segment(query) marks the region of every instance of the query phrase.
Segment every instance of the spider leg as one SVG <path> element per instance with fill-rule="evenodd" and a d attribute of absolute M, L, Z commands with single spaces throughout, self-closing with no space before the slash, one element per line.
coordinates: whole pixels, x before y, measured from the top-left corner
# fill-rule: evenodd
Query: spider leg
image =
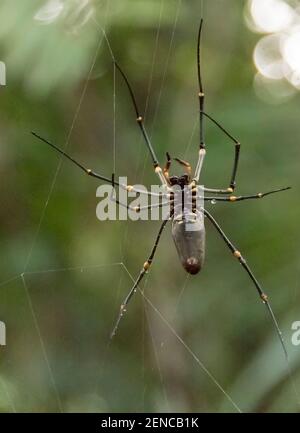
<path fill-rule="evenodd" d="M 159 164 L 159 162 L 152 145 L 143 122 L 143 118 L 140 113 L 134 93 L 132 88 L 126 75 L 117 62 L 114 62 L 116 67 L 120 73 L 124 80 L 129 91 L 136 115 L 136 120 L 144 138 L 146 146 L 151 156 L 155 172 L 158 176 L 162 184 L 166 186 L 168 185 L 167 181 Z"/>
<path fill-rule="evenodd" d="M 274 190 L 263 193 L 257 193 L 252 195 L 242 196 L 234 196 L 232 195 L 228 197 L 205 197 L 204 200 L 210 200 L 226 202 L 233 202 L 246 200 L 253 199 L 259 199 L 269 195 L 272 194 L 284 191 L 291 189 L 291 187 L 286 187 Z"/>
<path fill-rule="evenodd" d="M 233 189 L 230 187 L 226 189 L 209 188 L 205 187 L 203 188 L 205 193 L 206 192 L 216 194 L 229 194 L 233 192 Z"/>
<path fill-rule="evenodd" d="M 235 188 L 236 184 L 236 178 L 239 160 L 240 150 L 241 145 L 239 141 L 234 137 L 217 121 L 211 116 L 206 113 L 207 112 L 202 111 L 201 113 L 214 123 L 217 126 L 234 142 L 235 146 L 235 150 L 233 167 L 229 187 L 226 189 L 209 189 L 209 192 L 216 193 L 220 193 L 224 194 L 233 192 Z M 200 144 L 199 154 L 198 161 L 196 167 L 194 178 L 195 181 L 198 182 L 206 153 L 205 146 Z"/>
<path fill-rule="evenodd" d="M 170 180 L 169 173 L 171 165 L 172 158 L 170 156 L 168 152 L 166 153 L 167 159 L 167 161 L 163 169 L 163 173 L 169 185 L 170 184 Z M 174 160 L 182 166 L 183 166 L 184 170 L 189 177 L 190 179 L 192 168 L 189 162 L 186 161 L 179 158 L 173 158 Z"/>
<path fill-rule="evenodd" d="M 223 190 L 223 193 L 229 192 L 233 192 L 235 188 L 236 184 L 236 178 L 239 161 L 241 143 L 232 135 L 217 121 L 211 116 L 205 112 L 203 111 L 202 110 L 202 114 L 210 120 L 234 142 L 235 146 L 235 150 L 233 167 L 229 186 L 228 188 Z"/>
<path fill-rule="evenodd" d="M 123 316 L 126 311 L 126 308 L 131 299 L 136 292 L 139 284 L 149 269 L 153 261 L 154 257 L 156 251 L 163 231 L 166 225 L 169 220 L 170 215 L 162 223 L 155 241 L 154 245 L 150 254 L 148 258 L 144 264 L 133 286 L 123 301 L 120 307 L 120 311 L 115 325 L 111 334 L 111 338 L 115 337 L 120 322 Z"/>
<path fill-rule="evenodd" d="M 169 173 L 171 165 L 171 158 L 168 152 L 166 152 L 166 154 L 167 160 L 165 165 L 163 169 L 163 172 L 165 178 L 169 186 L 170 184 L 170 178 Z"/>
<path fill-rule="evenodd" d="M 174 160 L 184 167 L 185 172 L 187 173 L 190 178 L 190 176 L 192 168 L 189 162 L 183 160 L 178 158 L 174 158 Z"/>
<path fill-rule="evenodd" d="M 128 209 L 134 212 L 139 213 L 144 210 L 150 210 L 156 208 L 160 208 L 165 206 L 170 205 L 170 202 L 166 202 L 158 203 L 150 205 L 140 206 L 133 207 L 127 204 L 123 203 L 117 199 L 114 195 L 113 190 L 110 198 L 113 202 L 115 202 L 119 205 Z"/>
<path fill-rule="evenodd" d="M 46 139 L 42 137 L 38 134 L 34 132 L 31 134 L 48 145 L 61 154 L 82 170 L 87 174 L 92 177 L 102 180 L 113 185 L 113 184 L 119 186 L 123 189 L 129 191 L 133 191 L 141 194 L 145 194 L 149 196 L 164 196 L 164 194 L 157 194 L 139 189 L 135 188 L 131 185 L 122 184 L 116 181 L 113 183 L 111 179 L 101 175 L 97 173 L 92 170 L 87 168 L 84 166 L 61 149 Z"/>
<path fill-rule="evenodd" d="M 197 65 L 198 87 L 199 109 L 199 132 L 200 136 L 199 153 L 198 161 L 196 166 L 194 178 L 195 182 L 199 182 L 200 175 L 202 168 L 206 152 L 205 147 L 204 119 L 204 115 L 203 115 L 205 95 L 204 93 L 202 80 L 201 69 L 201 38 L 203 22 L 203 18 L 201 18 L 198 32 L 197 45 Z"/>
<path fill-rule="evenodd" d="M 197 45 L 197 65 L 198 85 L 198 89 L 199 105 L 200 111 L 199 116 L 200 128 L 199 132 L 200 136 L 200 149 L 205 149 L 204 127 L 203 116 L 204 104 L 205 96 L 203 88 L 202 78 L 201 71 L 201 38 L 203 23 L 203 18 L 201 18 L 198 32 Z"/>
<path fill-rule="evenodd" d="M 268 311 L 284 352 L 285 357 L 288 362 L 288 355 L 287 351 L 282 334 L 277 321 L 270 304 L 267 296 L 264 292 L 260 284 L 254 275 L 252 271 L 248 265 L 245 259 L 240 252 L 229 239 L 214 218 L 207 210 L 203 209 L 204 215 L 209 219 L 212 224 L 216 229 L 226 244 L 229 249 L 232 253 L 234 257 L 236 257 L 249 276 L 257 290 L 258 293 L 263 303 L 265 304 Z"/>
<path fill-rule="evenodd" d="M 203 87 L 202 77 L 201 70 L 201 38 L 203 23 L 203 18 L 201 18 L 199 28 L 197 42 L 197 64 L 198 86 L 199 108 L 200 135 L 199 154 L 195 172 L 194 179 L 197 183 L 199 180 L 206 152 L 205 146 L 204 116 L 208 118 L 226 134 L 235 144 L 235 152 L 233 168 L 229 188 L 227 189 L 220 189 L 212 190 L 209 192 L 225 194 L 233 192 L 236 184 L 236 175 L 238 166 L 240 149 L 240 145 L 239 141 L 234 138 L 223 126 L 204 111 L 204 105 L 205 95 Z"/>
<path fill-rule="evenodd" d="M 170 206 L 171 202 L 169 201 L 162 202 L 148 205 L 142 206 L 138 206 L 132 207 L 132 206 L 122 202 L 116 198 L 115 194 L 114 189 L 112 189 L 110 197 L 111 201 L 112 201 L 123 207 L 124 207 L 128 210 L 130 210 L 134 212 L 139 213 L 144 210 L 150 210 L 156 208 L 161 208 L 168 205 Z"/>

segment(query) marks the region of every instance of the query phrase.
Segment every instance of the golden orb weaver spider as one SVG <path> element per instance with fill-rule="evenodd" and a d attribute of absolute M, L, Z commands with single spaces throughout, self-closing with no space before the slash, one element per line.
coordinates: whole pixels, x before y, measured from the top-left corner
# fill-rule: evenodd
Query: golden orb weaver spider
<path fill-rule="evenodd" d="M 144 139 L 147 148 L 150 154 L 155 172 L 166 192 L 163 196 L 168 198 L 168 201 L 160 205 L 170 205 L 170 211 L 167 218 L 163 220 L 149 256 L 143 265 L 133 286 L 125 298 L 121 305 L 119 314 L 111 335 L 114 336 L 128 304 L 137 290 L 140 283 L 152 264 L 162 233 L 168 222 L 172 220 L 172 235 L 181 263 L 188 274 L 198 274 L 203 267 L 205 252 L 205 235 L 204 216 L 210 221 L 224 241 L 232 254 L 239 262 L 249 276 L 258 293 L 259 297 L 266 306 L 282 346 L 287 361 L 288 356 L 282 334 L 269 302 L 268 298 L 242 254 L 226 235 L 211 213 L 202 207 L 199 212 L 194 205 L 189 213 L 183 211 L 175 216 L 174 203 L 174 186 L 183 189 L 187 186 L 190 190 L 194 204 L 199 191 L 199 180 L 206 152 L 204 128 L 204 118 L 208 119 L 220 129 L 234 144 L 234 161 L 229 186 L 223 189 L 203 188 L 203 201 L 211 201 L 234 202 L 253 199 L 259 199 L 271 194 L 290 189 L 290 187 L 276 189 L 267 192 L 241 196 L 233 195 L 236 185 L 236 177 L 238 168 L 241 143 L 234 137 L 216 120 L 204 110 L 205 95 L 202 82 L 201 69 L 201 38 L 203 21 L 201 17 L 197 40 L 197 64 L 199 111 L 199 154 L 194 175 L 192 177 L 192 168 L 189 163 L 178 158 L 174 158 L 184 169 L 185 173 L 178 177 L 169 175 L 171 164 L 171 157 L 167 152 L 167 161 L 163 169 L 161 167 L 144 125 L 143 118 L 139 110 L 134 93 L 127 77 L 119 65 L 114 61 L 115 66 L 123 78 L 129 91 L 136 115 L 136 120 Z M 58 147 L 33 131 L 33 135 L 53 148 L 68 159 L 88 175 L 108 183 L 113 186 L 117 185 L 129 191 L 135 190 L 133 186 L 121 184 L 114 179 L 114 174 L 109 178 L 101 175 L 92 170 L 87 168 Z M 197 225 L 197 230 L 187 230 L 186 226 L 191 223 Z M 130 209 L 140 213 L 141 208 L 134 208 L 124 205 Z M 205 193 L 213 194 L 207 197 Z M 119 201 L 115 200 L 118 204 L 123 205 Z"/>

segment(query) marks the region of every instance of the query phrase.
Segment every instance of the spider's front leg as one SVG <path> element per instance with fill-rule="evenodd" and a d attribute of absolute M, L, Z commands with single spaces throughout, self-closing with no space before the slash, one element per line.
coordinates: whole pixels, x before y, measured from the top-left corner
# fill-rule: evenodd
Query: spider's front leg
<path fill-rule="evenodd" d="M 102 180 L 110 184 L 114 187 L 117 185 L 124 190 L 130 192 L 132 191 L 140 194 L 144 194 L 149 196 L 158 195 L 146 191 L 142 189 L 138 189 L 131 185 L 120 183 L 114 180 L 114 174 L 111 179 L 99 174 L 83 165 L 82 163 L 76 160 L 68 154 L 63 150 L 48 140 L 44 138 L 38 134 L 34 132 L 31 134 L 41 141 L 47 144 L 57 152 L 62 155 L 80 169 L 86 174 L 97 179 Z M 166 194 L 162 193 L 161 196 L 166 196 Z"/>
<path fill-rule="evenodd" d="M 232 172 L 230 180 L 229 187 L 225 189 L 205 188 L 205 192 L 215 193 L 222 194 L 229 194 L 233 192 L 235 188 L 236 184 L 236 178 L 239 161 L 240 151 L 240 147 L 241 145 L 239 141 L 234 137 L 217 121 L 211 116 L 206 113 L 207 112 L 201 111 L 202 114 L 209 119 L 231 139 L 234 143 L 235 147 L 234 160 Z M 205 145 L 203 142 L 202 146 L 200 143 L 199 154 L 195 172 L 194 179 L 197 183 L 199 180 L 203 164 L 206 153 Z"/>
<path fill-rule="evenodd" d="M 111 338 L 115 337 L 120 322 L 123 316 L 126 311 L 126 307 L 137 290 L 138 286 L 149 269 L 152 263 L 163 231 L 165 227 L 171 216 L 170 214 L 162 223 L 151 252 L 148 258 L 144 264 L 133 286 L 123 301 L 120 307 L 120 311 L 115 325 L 111 334 Z"/>
<path fill-rule="evenodd" d="M 259 296 L 262 301 L 266 306 L 278 336 L 284 352 L 285 357 L 288 361 L 288 355 L 281 331 L 270 304 L 267 296 L 263 290 L 260 284 L 254 275 L 240 251 L 239 251 L 229 239 L 219 225 L 212 215 L 206 210 L 202 208 L 203 214 L 207 217 L 218 232 L 235 258 L 239 259 L 238 260 L 249 276 L 257 290 Z"/>
<path fill-rule="evenodd" d="M 208 118 L 211 121 L 226 135 L 234 142 L 235 146 L 235 152 L 234 161 L 229 187 L 225 189 L 206 188 L 205 191 L 206 192 L 221 194 L 226 194 L 231 193 L 234 191 L 236 184 L 236 176 L 238 167 L 240 150 L 240 142 L 234 137 L 217 121 L 211 116 L 207 114 L 204 110 L 204 106 L 205 94 L 202 81 L 201 66 L 201 38 L 203 22 L 203 19 L 201 18 L 198 34 L 197 47 L 197 62 L 198 84 L 199 112 L 199 121 L 200 125 L 199 131 L 200 135 L 199 154 L 195 172 L 194 177 L 194 182 L 198 184 L 204 160 L 206 153 L 205 136 L 204 129 L 204 117 Z"/>
<path fill-rule="evenodd" d="M 144 119 L 140 112 L 135 95 L 127 77 L 125 73 L 118 63 L 114 62 L 116 67 L 120 73 L 128 89 L 134 108 L 136 116 L 136 121 L 141 131 L 146 146 L 150 154 L 152 161 L 155 173 L 156 173 L 162 185 L 163 185 L 167 188 L 168 185 L 167 180 L 160 165 L 156 154 L 146 129 L 144 125 Z"/>

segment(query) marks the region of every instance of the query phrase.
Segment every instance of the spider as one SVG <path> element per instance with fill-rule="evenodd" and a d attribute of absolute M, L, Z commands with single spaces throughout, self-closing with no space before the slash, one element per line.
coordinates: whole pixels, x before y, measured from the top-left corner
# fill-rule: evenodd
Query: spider
<path fill-rule="evenodd" d="M 186 272 L 193 275 L 198 274 L 203 267 L 205 252 L 205 233 L 204 216 L 208 219 L 221 237 L 232 254 L 239 262 L 250 278 L 260 298 L 267 308 L 287 360 L 288 356 L 283 337 L 267 296 L 242 254 L 225 233 L 211 213 L 203 207 L 199 209 L 195 206 L 196 198 L 202 194 L 203 201 L 227 202 L 231 203 L 244 200 L 259 199 L 271 194 L 290 189 L 290 187 L 281 188 L 266 192 L 239 196 L 234 195 L 241 143 L 232 135 L 216 120 L 210 115 L 204 111 L 205 96 L 203 87 L 201 71 L 201 38 L 203 21 L 201 17 L 197 40 L 197 65 L 199 112 L 199 150 L 197 163 L 193 176 L 191 164 L 178 158 L 173 159 L 184 168 L 184 173 L 180 176 L 170 176 L 171 158 L 168 152 L 166 165 L 162 169 L 148 135 L 132 88 L 126 75 L 119 65 L 114 60 L 114 64 L 123 78 L 128 89 L 136 116 L 136 120 L 142 134 L 146 146 L 151 157 L 154 169 L 165 192 L 160 195 L 168 200 L 158 206 L 170 205 L 170 211 L 162 223 L 149 256 L 143 265 L 133 286 L 121 304 L 119 314 L 111 334 L 112 338 L 116 333 L 120 322 L 130 301 L 153 262 L 162 233 L 168 222 L 172 220 L 172 236 L 181 262 Z M 234 144 L 234 155 L 233 166 L 229 186 L 221 189 L 200 187 L 199 182 L 201 172 L 206 153 L 204 122 L 205 117 L 223 132 Z M 115 185 L 130 191 L 144 193 L 133 186 L 118 183 L 113 173 L 111 178 L 105 177 L 86 167 L 66 153 L 58 147 L 36 133 L 32 131 L 33 135 L 53 148 L 90 176 L 111 184 L 114 190 Z M 186 211 L 183 204 L 179 211 L 174 204 L 174 187 L 182 191 L 188 189 L 192 196 L 192 208 Z M 117 203 L 137 212 L 141 212 L 142 208 L 133 208 L 120 202 L 112 196 Z M 152 205 L 143 207 L 149 209 Z M 209 197 L 205 193 L 211 194 Z"/>

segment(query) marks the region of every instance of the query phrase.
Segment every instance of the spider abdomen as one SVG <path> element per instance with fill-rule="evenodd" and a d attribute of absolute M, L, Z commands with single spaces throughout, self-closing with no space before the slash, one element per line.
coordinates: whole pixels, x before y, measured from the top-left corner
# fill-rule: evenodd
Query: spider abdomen
<path fill-rule="evenodd" d="M 203 215 L 203 213 L 197 215 L 192 213 L 191 218 L 183 217 L 185 218 L 174 218 L 172 224 L 172 235 L 177 251 L 179 257 L 183 267 L 190 274 L 197 274 L 203 267 L 205 255 L 205 229 Z"/>

